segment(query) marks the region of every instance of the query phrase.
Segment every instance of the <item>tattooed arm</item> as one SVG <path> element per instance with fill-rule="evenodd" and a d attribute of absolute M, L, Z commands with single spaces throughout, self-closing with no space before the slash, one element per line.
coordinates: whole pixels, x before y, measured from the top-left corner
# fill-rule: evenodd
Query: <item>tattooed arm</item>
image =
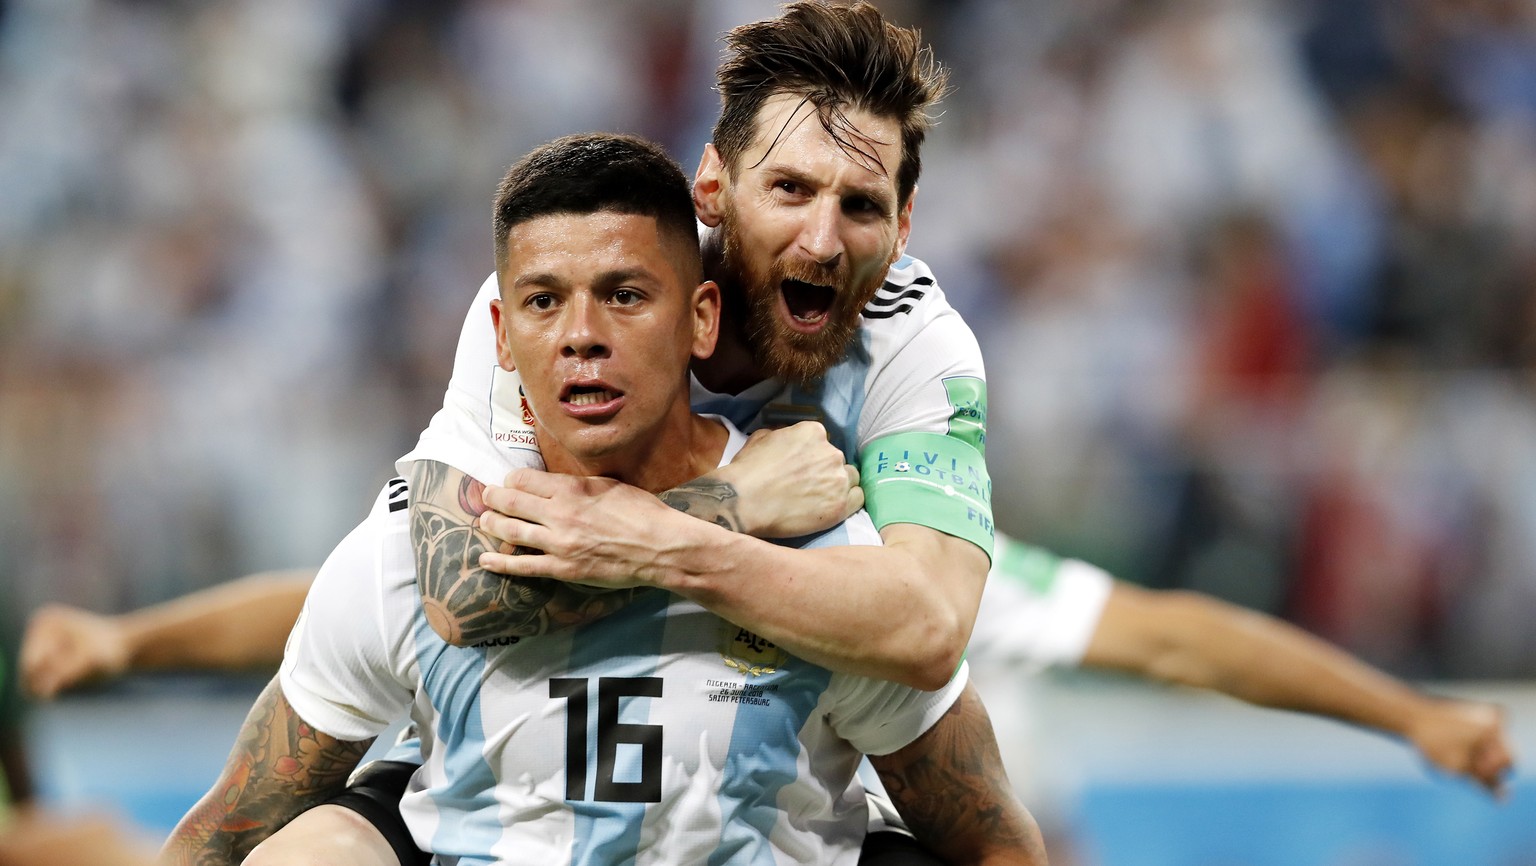
<path fill-rule="evenodd" d="M 424 609 L 431 627 L 450 644 L 468 646 L 493 638 L 535 635 L 588 623 L 623 607 L 649 587 L 644 573 L 604 582 L 632 584 L 608 589 L 537 577 L 511 577 L 479 566 L 481 552 L 515 552 L 482 528 L 478 518 L 487 511 L 483 483 L 443 463 L 421 460 L 411 465 L 411 530 Z M 609 479 L 554 476 L 520 469 L 519 473 L 547 484 L 575 485 L 618 505 L 603 509 L 604 519 L 621 521 L 634 528 L 623 537 L 645 537 L 666 523 L 667 507 L 730 530 L 762 537 L 793 537 L 829 528 L 863 505 L 856 472 L 829 442 L 819 423 L 801 423 L 785 429 L 755 433 L 730 465 L 653 497 Z M 573 530 L 584 533 L 581 514 L 559 518 Z"/>
<path fill-rule="evenodd" d="M 276 677 L 260 695 L 244 723 L 224 769 L 211 790 L 182 818 L 160 853 L 161 866 L 233 866 L 240 863 L 255 846 L 306 809 L 329 800 L 344 788 L 346 780 L 373 740 L 353 742 L 339 740 L 322 733 L 305 723 L 285 700 Z"/>
<path fill-rule="evenodd" d="M 975 687 L 967 684 L 956 702 L 937 723 L 911 744 L 889 755 L 870 758 L 896 808 L 918 841 L 949 863 L 1043 866 L 1047 862 L 1044 844 L 1034 820 L 1015 795 L 1004 771 L 991 723 Z"/>
<path fill-rule="evenodd" d="M 418 584 L 427 621 L 440 637 L 455 646 L 470 646 L 490 639 L 536 635 L 593 621 L 627 604 L 643 587 L 605 591 L 538 577 L 510 578 L 479 566 L 480 553 L 502 549 L 497 539 L 478 528 L 476 519 L 486 510 L 481 497 L 484 484 L 443 463 L 422 460 L 411 465 L 411 537 L 416 559 Z"/>

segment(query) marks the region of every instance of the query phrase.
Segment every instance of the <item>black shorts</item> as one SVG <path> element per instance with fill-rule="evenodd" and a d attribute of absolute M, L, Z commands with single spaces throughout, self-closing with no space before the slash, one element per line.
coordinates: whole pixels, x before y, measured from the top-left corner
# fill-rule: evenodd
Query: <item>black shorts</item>
<path fill-rule="evenodd" d="M 944 862 L 924 848 L 911 835 L 891 830 L 873 832 L 866 836 L 858 862 L 859 866 L 941 866 Z"/>
<path fill-rule="evenodd" d="M 399 803 L 418 764 L 379 760 L 369 764 L 359 771 L 346 790 L 326 803 L 351 809 L 373 825 L 388 842 L 403 866 L 430 866 L 431 855 L 419 850 L 400 816 Z M 943 862 L 920 845 L 909 835 L 894 831 L 880 831 L 867 835 L 861 851 L 858 866 L 942 866 Z"/>
<path fill-rule="evenodd" d="M 417 848 L 400 814 L 399 805 L 411 778 L 418 767 L 415 763 L 379 760 L 370 763 L 358 771 L 346 790 L 326 804 L 340 806 L 356 812 L 376 828 L 392 848 L 402 866 L 429 866 L 432 857 Z"/>

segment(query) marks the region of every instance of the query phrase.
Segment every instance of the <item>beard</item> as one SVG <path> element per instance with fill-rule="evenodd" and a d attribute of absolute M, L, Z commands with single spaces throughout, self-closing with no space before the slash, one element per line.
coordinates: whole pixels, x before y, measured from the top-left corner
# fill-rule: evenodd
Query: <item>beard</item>
<path fill-rule="evenodd" d="M 721 287 L 732 299 L 737 310 L 729 314 L 736 324 L 737 334 L 750 351 L 755 364 L 764 375 L 802 386 L 823 376 L 845 353 L 859 325 L 860 314 L 884 281 L 885 269 L 880 270 L 863 285 L 856 285 L 850 270 L 848 255 L 840 256 L 836 264 L 827 267 L 813 262 L 776 260 L 763 269 L 754 266 L 742 250 L 735 209 L 727 205 L 722 214 L 721 265 L 725 279 Z M 787 279 L 835 289 L 824 325 L 814 333 L 797 332 L 782 320 L 782 290 Z"/>

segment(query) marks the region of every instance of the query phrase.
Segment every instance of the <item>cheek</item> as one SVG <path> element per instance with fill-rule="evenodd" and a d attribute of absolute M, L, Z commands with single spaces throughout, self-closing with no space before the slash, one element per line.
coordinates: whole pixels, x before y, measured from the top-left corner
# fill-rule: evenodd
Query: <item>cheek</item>
<path fill-rule="evenodd" d="M 884 270 L 894 261 L 895 243 L 895 233 L 880 232 L 866 235 L 851 243 L 848 247 L 855 251 L 858 263 L 856 269 L 862 273 L 867 273 L 874 270 Z"/>

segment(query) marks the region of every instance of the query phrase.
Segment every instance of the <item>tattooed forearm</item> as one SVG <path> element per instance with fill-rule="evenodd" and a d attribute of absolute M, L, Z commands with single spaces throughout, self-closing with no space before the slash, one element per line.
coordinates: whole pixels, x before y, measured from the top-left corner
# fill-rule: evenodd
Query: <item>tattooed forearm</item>
<path fill-rule="evenodd" d="M 414 464 L 410 481 L 411 533 L 424 611 L 435 632 L 457 646 L 470 646 L 493 639 L 539 635 L 593 621 L 625 606 L 642 588 L 603 590 L 541 578 L 512 577 L 481 568 L 478 563 L 481 552 L 500 549 L 496 539 L 474 527 L 475 518 L 484 511 L 482 483 L 441 463 L 420 460 Z"/>
<path fill-rule="evenodd" d="M 456 645 L 469 645 L 495 637 L 524 636 L 546 632 L 545 608 L 554 596 L 555 582 L 549 580 L 510 578 L 481 568 L 477 562 L 481 553 L 495 548 L 493 539 L 463 522 L 460 515 L 418 500 L 412 504 L 411 534 L 417 563 L 418 586 L 422 593 L 425 613 L 434 630 Z"/>
<path fill-rule="evenodd" d="M 1015 796 L 1004 771 L 989 718 L 975 689 L 970 684 L 942 719 L 916 741 L 891 755 L 870 758 L 897 809 L 919 841 L 951 862 L 1009 862 L 1044 865 L 1046 858 L 1039 832 L 1031 816 Z"/>
<path fill-rule="evenodd" d="M 435 461 L 414 462 L 410 478 L 411 535 L 424 611 L 435 632 L 457 646 L 469 646 L 495 639 L 533 636 L 589 623 L 622 608 L 647 588 L 599 589 L 550 579 L 507 576 L 481 568 L 478 563 L 481 552 L 502 549 L 495 538 L 475 527 L 475 519 L 486 510 L 483 499 L 484 484 L 455 469 Z M 738 494 L 734 486 L 705 476 L 661 494 L 662 501 L 675 509 L 734 531 L 741 531 Z"/>
<path fill-rule="evenodd" d="M 347 778 L 372 741 L 348 742 L 329 737 L 306 724 L 285 700 L 275 677 L 257 700 L 245 722 L 221 776 L 207 795 L 182 819 L 163 849 L 160 863 L 205 866 L 240 863 L 254 847 L 304 810 L 326 801 L 344 788 Z"/>
<path fill-rule="evenodd" d="M 664 492 L 658 496 L 664 503 L 677 510 L 716 524 L 735 532 L 740 532 L 742 525 L 739 512 L 739 493 L 733 485 L 704 476 Z"/>

